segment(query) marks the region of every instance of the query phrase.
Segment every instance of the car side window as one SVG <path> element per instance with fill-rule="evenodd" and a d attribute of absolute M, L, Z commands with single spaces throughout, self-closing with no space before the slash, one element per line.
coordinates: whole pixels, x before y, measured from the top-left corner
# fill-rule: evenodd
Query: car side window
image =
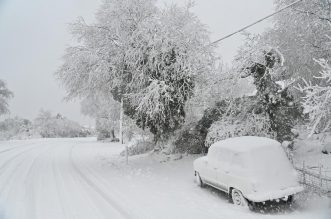
<path fill-rule="evenodd" d="M 243 157 L 241 153 L 234 153 L 231 160 L 231 165 L 232 165 L 239 168 L 245 168 L 245 163 L 244 165 Z"/>
<path fill-rule="evenodd" d="M 219 154 L 218 159 L 223 163 L 227 163 L 228 165 L 231 161 L 232 156 L 232 152 L 230 152 L 227 150 L 222 150 Z"/>

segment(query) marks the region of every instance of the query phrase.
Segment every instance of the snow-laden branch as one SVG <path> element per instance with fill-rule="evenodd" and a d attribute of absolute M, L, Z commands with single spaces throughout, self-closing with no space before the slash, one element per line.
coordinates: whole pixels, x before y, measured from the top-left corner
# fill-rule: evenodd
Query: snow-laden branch
<path fill-rule="evenodd" d="M 321 132 L 329 131 L 331 127 L 331 67 L 329 63 L 325 60 L 315 60 L 323 69 L 318 76 L 315 76 L 316 79 L 318 79 L 320 83 L 314 85 L 310 82 L 303 79 L 304 85 L 297 87 L 300 91 L 304 93 L 303 101 L 304 113 L 308 114 L 311 123 L 310 125 L 311 129 L 310 136 L 316 132 L 320 133 Z"/>

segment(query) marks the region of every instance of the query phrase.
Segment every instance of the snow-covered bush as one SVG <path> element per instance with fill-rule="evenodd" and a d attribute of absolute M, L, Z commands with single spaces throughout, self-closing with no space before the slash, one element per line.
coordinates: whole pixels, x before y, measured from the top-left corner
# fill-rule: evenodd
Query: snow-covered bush
<path fill-rule="evenodd" d="M 33 128 L 32 124 L 29 120 L 20 118 L 18 117 L 14 117 L 16 118 L 12 118 L 4 119 L 6 120 L 0 122 L 0 140 L 13 139 L 27 139 L 36 136 L 36 132 Z"/>
<path fill-rule="evenodd" d="M 175 148 L 175 152 L 201 153 L 206 151 L 206 148 L 216 141 L 231 137 L 249 135 L 274 137 L 274 135 L 270 128 L 270 121 L 267 115 L 261 111 L 261 107 L 256 103 L 258 102 L 256 97 L 242 97 L 240 98 L 231 98 L 220 101 L 215 104 L 215 106 L 209 108 L 204 111 L 204 114 L 201 119 L 197 122 L 186 125 L 178 134 L 174 142 Z"/>
<path fill-rule="evenodd" d="M 235 116 L 225 116 L 220 120 L 212 124 L 206 137 L 205 145 L 208 147 L 214 143 L 218 141 L 233 137 L 246 136 L 254 136 L 267 137 L 274 138 L 274 136 L 270 130 L 270 123 L 267 115 L 263 114 L 258 114 L 251 113 L 247 114 L 242 118 Z"/>
<path fill-rule="evenodd" d="M 136 137 L 137 138 L 133 138 L 127 143 L 128 149 L 128 155 L 130 156 L 137 155 L 152 151 L 154 149 L 155 145 L 155 143 L 147 139 Z M 120 155 L 123 156 L 124 156 L 126 152 L 125 150 L 121 152 Z"/>
<path fill-rule="evenodd" d="M 52 114 L 48 111 L 44 111 L 42 110 L 37 117 L 34 122 L 34 126 L 35 128 L 43 138 L 69 137 L 86 137 L 89 133 L 86 129 L 77 123 L 66 118 L 59 114 L 55 115 L 57 116 L 52 116 Z"/>
<path fill-rule="evenodd" d="M 177 132 L 173 144 L 174 148 L 174 152 L 195 154 L 198 153 L 202 153 L 206 151 L 205 142 L 209 127 L 216 121 L 219 120 L 221 116 L 225 113 L 230 104 L 230 100 L 223 100 L 215 103 L 214 102 L 214 106 L 205 109 L 202 116 L 198 121 L 189 123 L 182 127 L 182 129 Z"/>
<path fill-rule="evenodd" d="M 181 130 L 176 133 L 176 138 L 173 143 L 174 145 L 174 151 L 172 152 L 178 153 L 182 153 L 197 154 L 202 153 L 205 151 L 204 142 L 204 135 L 198 130 L 197 129 L 197 123 L 192 123 L 184 126 Z"/>
<path fill-rule="evenodd" d="M 319 60 L 317 61 L 323 69 L 320 73 L 320 75 L 315 77 L 321 83 L 314 85 L 311 83 L 304 80 L 304 85 L 297 88 L 306 95 L 303 98 L 303 102 L 302 102 L 304 109 L 304 113 L 309 114 L 310 126 L 311 131 L 310 136 L 315 133 L 320 133 L 330 131 L 331 127 L 331 67 L 329 63 L 325 60 Z"/>

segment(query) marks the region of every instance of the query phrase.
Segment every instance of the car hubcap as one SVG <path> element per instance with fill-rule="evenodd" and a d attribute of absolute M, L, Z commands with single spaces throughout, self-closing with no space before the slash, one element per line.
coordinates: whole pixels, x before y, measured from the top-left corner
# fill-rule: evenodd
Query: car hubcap
<path fill-rule="evenodd" d="M 238 205 L 242 205 L 241 195 L 237 192 L 234 192 L 233 195 L 233 200 L 234 204 Z"/>
<path fill-rule="evenodd" d="M 242 194 L 239 190 L 235 189 L 233 189 L 232 192 L 232 199 L 234 204 L 240 206 L 247 207 L 248 203 L 245 198 L 244 198 Z"/>

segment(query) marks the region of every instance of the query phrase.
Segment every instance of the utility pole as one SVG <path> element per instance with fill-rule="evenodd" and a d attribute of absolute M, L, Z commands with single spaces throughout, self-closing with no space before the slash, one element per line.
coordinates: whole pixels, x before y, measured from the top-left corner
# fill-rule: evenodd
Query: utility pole
<path fill-rule="evenodd" d="M 123 96 L 121 99 L 120 119 L 120 142 L 123 146 L 124 143 L 123 136 L 123 112 L 124 114 L 123 110 L 124 112 L 123 105 Z M 125 148 L 125 154 L 126 164 L 128 164 L 128 147 L 126 143 Z"/>

